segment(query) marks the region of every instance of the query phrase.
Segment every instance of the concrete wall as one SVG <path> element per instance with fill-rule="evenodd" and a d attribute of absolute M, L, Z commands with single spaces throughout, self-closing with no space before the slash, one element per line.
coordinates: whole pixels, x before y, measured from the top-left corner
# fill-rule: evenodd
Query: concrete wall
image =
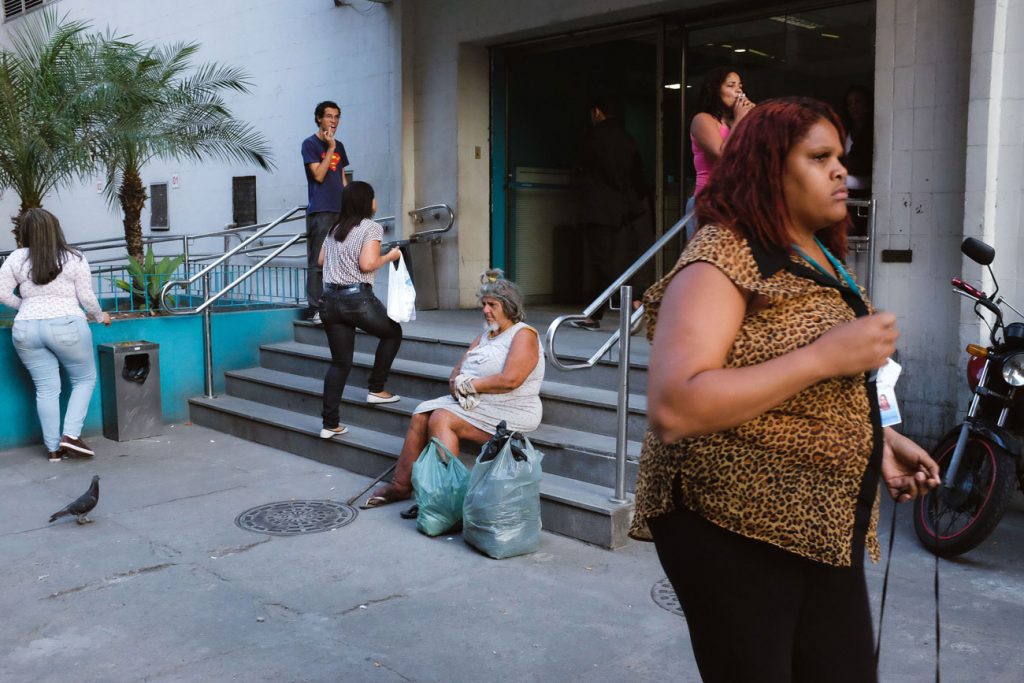
<path fill-rule="evenodd" d="M 965 398 L 961 367 L 962 346 L 956 333 L 960 317 L 960 300 L 949 291 L 949 279 L 961 273 L 959 245 L 963 238 L 965 159 L 971 54 L 972 3 L 964 0 L 878 0 L 876 8 L 875 147 L 873 190 L 877 202 L 874 296 L 876 307 L 897 313 L 902 334 L 899 346 L 904 372 L 898 385 L 905 430 L 927 443 L 950 427 Z M 912 263 L 883 263 L 880 257 L 883 249 L 913 250 Z"/>
<path fill-rule="evenodd" d="M 180 175 L 181 189 L 169 189 L 170 234 L 218 230 L 231 221 L 231 177 L 237 175 L 257 175 L 258 218 L 263 222 L 307 201 L 306 184 L 299 153 L 300 141 L 317 130 L 312 116 L 316 103 L 324 99 L 336 100 L 342 109 L 339 138 L 345 145 L 356 177 L 375 185 L 381 215 L 399 213 L 401 202 L 401 139 L 396 61 L 401 54 L 390 6 L 359 0 L 339 8 L 328 0 L 285 2 L 278 0 L 181 0 L 169 3 L 108 0 L 100 5 L 90 0 L 63 0 L 54 7 L 73 18 L 90 20 L 98 31 L 110 27 L 137 40 L 157 44 L 190 41 L 200 42 L 199 62 L 215 61 L 245 68 L 253 78 L 253 94 L 225 97 L 236 116 L 249 122 L 269 140 L 278 168 L 268 173 L 249 166 L 211 162 L 200 164 L 153 161 L 143 169 L 143 182 L 168 182 L 172 174 Z M 123 235 L 120 215 L 107 208 L 103 196 L 96 192 L 96 178 L 46 197 L 44 204 L 58 215 L 71 241 Z M 15 214 L 19 200 L 8 190 L 0 201 L 0 217 Z M 32 18 L 33 14 L 0 25 L 0 44 L 8 44 L 8 33 Z M 13 248 L 13 238 L 7 229 L 0 229 L 0 249 Z M 149 208 L 142 215 L 144 230 L 148 234 Z M 205 244 L 197 248 L 210 252 L 213 245 Z"/>
<path fill-rule="evenodd" d="M 1024 104 L 1024 44 L 1019 37 L 1024 33 L 1024 0 L 976 0 L 974 13 L 967 146 L 966 199 L 964 213 L 965 236 L 976 236 L 997 248 L 993 266 L 1003 297 L 1019 308 L 1024 304 L 1024 283 L 1018 266 L 1024 253 L 1021 243 L 1024 220 Z M 987 339 L 986 329 L 964 303 L 960 338 L 964 343 Z M 964 258 L 963 271 L 965 276 L 984 283 L 987 292 L 994 287 L 988 272 Z"/>
<path fill-rule="evenodd" d="M 109 327 L 91 323 L 94 344 L 98 345 L 133 340 L 145 340 L 159 344 L 161 396 L 164 421 L 168 423 L 188 420 L 188 398 L 204 394 L 202 332 L 201 315 L 116 319 Z M 293 335 L 291 322 L 299 316 L 296 309 L 214 313 L 211 326 L 212 336 L 215 392 L 224 392 L 224 371 L 255 366 L 259 361 L 259 345 L 290 340 Z M 0 431 L 0 450 L 41 442 L 41 431 L 34 401 L 34 385 L 13 347 L 10 327 L 1 327 L 0 332 L 0 364 L 4 377 L 3 390 L 0 394 L 0 410 L 5 416 Z M 100 374 L 88 411 L 84 428 L 85 435 L 102 431 L 101 384 L 106 379 Z M 63 378 L 62 411 L 65 407 L 71 385 Z"/>

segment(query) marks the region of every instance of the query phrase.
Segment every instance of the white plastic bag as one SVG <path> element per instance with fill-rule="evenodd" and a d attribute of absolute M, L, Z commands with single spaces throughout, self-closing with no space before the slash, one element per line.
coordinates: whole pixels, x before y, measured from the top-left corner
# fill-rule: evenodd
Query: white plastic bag
<path fill-rule="evenodd" d="M 404 260 L 404 255 L 400 257 L 389 269 L 387 312 L 388 316 L 395 321 L 401 323 L 416 320 L 416 313 L 415 302 L 416 294 L 414 286 Z"/>

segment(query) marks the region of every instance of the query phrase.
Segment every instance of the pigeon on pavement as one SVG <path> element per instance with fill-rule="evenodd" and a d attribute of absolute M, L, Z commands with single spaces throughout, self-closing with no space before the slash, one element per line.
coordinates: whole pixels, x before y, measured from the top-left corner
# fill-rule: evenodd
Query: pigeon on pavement
<path fill-rule="evenodd" d="M 61 517 L 68 515 L 75 515 L 78 524 L 83 524 L 91 522 L 87 515 L 98 504 L 99 490 L 99 475 L 94 475 L 88 490 L 78 498 L 60 511 L 56 512 L 49 518 L 50 524 Z"/>

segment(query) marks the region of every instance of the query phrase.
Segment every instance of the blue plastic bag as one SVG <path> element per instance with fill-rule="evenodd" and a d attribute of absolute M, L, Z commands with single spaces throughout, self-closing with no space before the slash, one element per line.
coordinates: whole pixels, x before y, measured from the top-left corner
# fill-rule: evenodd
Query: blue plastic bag
<path fill-rule="evenodd" d="M 432 438 L 413 464 L 412 479 L 416 503 L 419 507 L 416 526 L 418 531 L 429 536 L 441 535 L 455 528 L 462 520 L 463 503 L 467 488 L 469 473 L 466 467 L 437 438 Z"/>
<path fill-rule="evenodd" d="M 541 527 L 540 505 L 541 461 L 544 455 L 536 450 L 528 439 L 520 433 L 506 431 L 501 424 L 494 438 L 484 446 L 471 472 L 463 510 L 463 539 L 492 558 L 499 559 L 534 552 L 539 547 Z"/>

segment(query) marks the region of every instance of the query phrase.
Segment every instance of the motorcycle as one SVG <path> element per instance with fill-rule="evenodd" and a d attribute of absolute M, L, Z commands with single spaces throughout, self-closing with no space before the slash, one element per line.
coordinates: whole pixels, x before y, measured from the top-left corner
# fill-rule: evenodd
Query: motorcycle
<path fill-rule="evenodd" d="M 990 345 L 968 344 L 966 351 L 970 355 L 967 372 L 972 397 L 965 421 L 941 439 L 930 455 L 940 465 L 942 484 L 914 502 L 914 526 L 918 538 L 928 550 L 942 557 L 951 557 L 965 553 L 982 543 L 999 523 L 1017 487 L 1024 491 L 1024 463 L 1022 459 L 1022 440 L 1024 436 L 1024 366 L 1024 322 L 1004 322 L 1004 306 L 1024 319 L 1021 313 L 997 294 L 999 290 L 990 266 L 996 253 L 992 247 L 975 238 L 966 238 L 960 250 L 973 261 L 988 268 L 996 288 L 989 296 L 957 277 L 951 280 L 954 293 L 974 301 L 974 311 L 984 320 L 983 310 L 995 316 L 990 326 Z"/>

